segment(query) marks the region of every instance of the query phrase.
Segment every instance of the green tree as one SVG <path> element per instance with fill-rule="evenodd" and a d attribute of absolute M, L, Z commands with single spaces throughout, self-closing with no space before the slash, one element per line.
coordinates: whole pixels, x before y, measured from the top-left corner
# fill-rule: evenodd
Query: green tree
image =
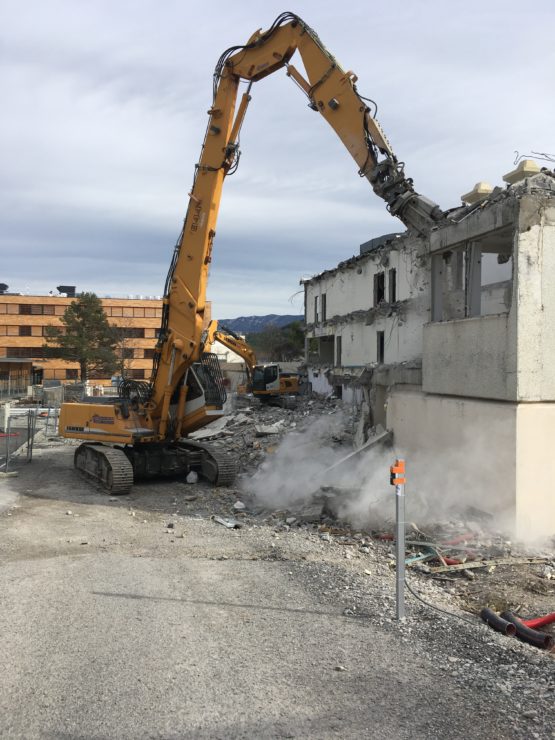
<path fill-rule="evenodd" d="M 45 331 L 46 343 L 45 354 L 80 364 L 80 379 L 85 382 L 91 374 L 110 376 L 117 366 L 117 358 L 114 350 L 116 343 L 113 331 L 108 321 L 100 300 L 94 293 L 82 293 L 66 309 L 61 319 L 62 327 L 47 327 Z"/>
<path fill-rule="evenodd" d="M 258 361 L 280 362 L 293 361 L 304 358 L 304 332 L 301 322 L 295 321 L 281 328 L 270 324 L 263 331 L 247 334 L 247 342 L 254 348 Z"/>

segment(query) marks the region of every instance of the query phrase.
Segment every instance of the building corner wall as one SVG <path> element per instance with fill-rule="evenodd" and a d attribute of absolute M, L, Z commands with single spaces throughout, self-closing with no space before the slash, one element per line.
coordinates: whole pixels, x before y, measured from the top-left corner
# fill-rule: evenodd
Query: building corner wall
<path fill-rule="evenodd" d="M 396 452 L 405 456 L 411 495 L 421 502 L 427 516 L 451 516 L 471 506 L 493 515 L 496 527 L 514 530 L 517 507 L 515 461 L 517 404 L 428 394 L 417 389 L 393 388 L 387 402 L 387 428 L 393 432 Z"/>
<path fill-rule="evenodd" d="M 555 456 L 553 451 L 555 422 L 555 403 L 520 403 L 517 409 L 516 432 L 516 534 L 519 539 L 530 541 L 551 537 L 555 534 Z"/>

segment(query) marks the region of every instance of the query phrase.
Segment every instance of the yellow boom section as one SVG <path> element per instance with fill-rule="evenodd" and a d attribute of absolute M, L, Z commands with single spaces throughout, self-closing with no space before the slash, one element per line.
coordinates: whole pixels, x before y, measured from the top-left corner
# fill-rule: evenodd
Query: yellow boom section
<path fill-rule="evenodd" d="M 163 438 L 167 426 L 171 399 L 192 363 L 199 359 L 202 349 L 201 339 L 205 308 L 207 279 L 224 177 L 238 165 L 238 136 L 250 98 L 251 84 L 281 68 L 286 68 L 288 74 L 307 95 L 310 106 L 321 114 L 335 131 L 357 164 L 359 174 L 369 180 L 375 192 L 386 201 L 388 209 L 410 227 L 420 232 L 428 230 L 443 214 L 437 205 L 414 192 L 411 181 L 406 177 L 378 123 L 356 88 L 356 75 L 343 69 L 325 48 L 313 30 L 297 16 L 284 12 L 267 31 L 255 33 L 246 45 L 233 47 L 222 54 L 215 69 L 213 104 L 209 111 L 209 121 L 191 193 L 183 230 L 177 244 L 166 285 L 163 323 L 155 357 L 150 406 L 152 421 L 157 424 L 159 433 Z M 290 62 L 296 50 L 300 54 L 308 80 Z M 241 79 L 250 83 L 235 113 L 238 88 Z"/>

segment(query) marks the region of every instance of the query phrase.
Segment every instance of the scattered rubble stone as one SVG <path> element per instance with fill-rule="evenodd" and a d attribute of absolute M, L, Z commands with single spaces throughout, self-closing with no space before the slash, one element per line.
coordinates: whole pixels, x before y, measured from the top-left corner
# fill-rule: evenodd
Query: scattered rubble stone
<path fill-rule="evenodd" d="M 194 484 L 198 482 L 198 475 L 196 471 L 191 471 L 187 474 L 186 478 L 186 482 L 189 484 Z"/>
<path fill-rule="evenodd" d="M 218 516 L 214 516 L 212 517 L 215 522 L 220 524 L 227 528 L 232 529 L 238 529 L 242 526 L 236 519 L 230 518 L 226 519 L 222 517 Z"/>

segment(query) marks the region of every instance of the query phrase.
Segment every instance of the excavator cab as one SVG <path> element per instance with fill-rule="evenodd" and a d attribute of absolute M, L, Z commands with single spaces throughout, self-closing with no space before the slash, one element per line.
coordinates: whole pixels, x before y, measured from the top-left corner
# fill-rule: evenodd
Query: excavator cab
<path fill-rule="evenodd" d="M 253 379 L 252 383 L 253 393 L 262 392 L 279 392 L 279 366 L 276 364 L 269 364 L 267 365 L 258 365 L 254 367 L 253 374 Z"/>

